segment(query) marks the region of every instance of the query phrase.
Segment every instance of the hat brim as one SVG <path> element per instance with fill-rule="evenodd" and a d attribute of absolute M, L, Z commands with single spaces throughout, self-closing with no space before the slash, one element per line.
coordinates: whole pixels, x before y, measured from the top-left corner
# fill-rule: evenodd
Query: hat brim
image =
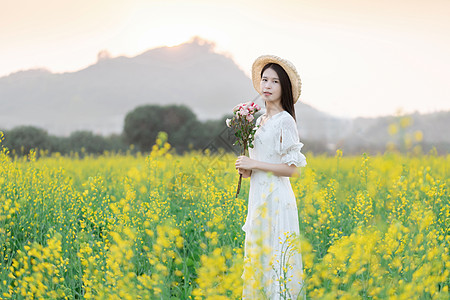
<path fill-rule="evenodd" d="M 281 66 L 286 72 L 290 80 L 292 88 L 293 99 L 294 105 L 300 97 L 301 91 L 301 80 L 299 75 L 294 65 L 289 61 L 273 55 L 264 55 L 257 58 L 253 64 L 252 69 L 252 77 L 253 85 L 256 91 L 261 94 L 260 86 L 261 78 L 261 72 L 265 65 L 271 63 L 275 63 Z"/>

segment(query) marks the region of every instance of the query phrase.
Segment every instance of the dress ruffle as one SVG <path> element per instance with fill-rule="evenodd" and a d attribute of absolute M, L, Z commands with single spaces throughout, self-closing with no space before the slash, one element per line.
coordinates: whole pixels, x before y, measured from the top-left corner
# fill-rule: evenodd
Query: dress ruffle
<path fill-rule="evenodd" d="M 282 163 L 286 163 L 286 164 L 290 165 L 294 164 L 297 167 L 305 167 L 307 164 L 305 155 L 301 152 L 303 145 L 301 142 L 298 142 L 289 147 L 285 152 L 286 153 L 281 153 L 281 159 Z"/>

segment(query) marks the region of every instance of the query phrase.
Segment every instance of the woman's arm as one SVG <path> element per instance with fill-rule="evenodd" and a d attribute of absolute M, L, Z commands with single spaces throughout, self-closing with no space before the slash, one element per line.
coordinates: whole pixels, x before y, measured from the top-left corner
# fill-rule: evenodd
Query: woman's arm
<path fill-rule="evenodd" d="M 268 163 L 255 160 L 249 158 L 245 156 L 239 156 L 236 162 L 236 168 L 238 169 L 255 170 L 259 170 L 272 173 L 277 176 L 281 176 L 290 177 L 296 174 L 298 174 L 296 165 L 278 164 Z"/>

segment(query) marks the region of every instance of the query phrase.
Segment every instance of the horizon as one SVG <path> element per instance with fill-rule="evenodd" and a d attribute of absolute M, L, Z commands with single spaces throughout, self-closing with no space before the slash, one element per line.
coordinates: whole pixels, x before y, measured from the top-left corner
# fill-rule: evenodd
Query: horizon
<path fill-rule="evenodd" d="M 132 57 L 159 47 L 181 45 L 196 36 L 214 43 L 216 51 L 231 58 L 248 77 L 253 60 L 261 54 L 271 53 L 292 61 L 299 71 L 303 84 L 301 101 L 333 116 L 348 118 L 390 116 L 401 110 L 406 114 L 417 112 L 423 114 L 450 110 L 450 91 L 446 78 L 450 78 L 450 36 L 450 22 L 445 13 L 450 7 L 450 2 L 438 0 L 431 3 L 419 0 L 381 1 L 377 2 L 345 0 L 338 5 L 330 0 L 322 0 L 312 3 L 305 1 L 281 1 L 277 4 L 252 1 L 241 3 L 233 0 L 225 3 L 200 0 L 182 1 L 131 1 L 127 4 L 116 1 L 100 1 L 92 3 L 86 0 L 63 3 L 46 0 L 51 8 L 41 14 L 35 14 L 36 9 L 44 4 L 25 1 L 4 4 L 5 9 L 0 14 L 0 42 L 8 46 L 0 48 L 0 77 L 32 69 L 44 69 L 54 73 L 76 72 L 96 63 L 98 54 L 105 50 L 113 57 L 123 56 Z M 234 23 L 229 23 L 229 14 L 234 16 Z"/>

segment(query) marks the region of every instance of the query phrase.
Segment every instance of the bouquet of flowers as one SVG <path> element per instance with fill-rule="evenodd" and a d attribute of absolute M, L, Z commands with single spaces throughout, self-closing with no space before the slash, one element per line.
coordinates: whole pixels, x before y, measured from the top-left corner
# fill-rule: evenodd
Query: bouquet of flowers
<path fill-rule="evenodd" d="M 247 102 L 239 104 L 233 108 L 233 118 L 225 120 L 228 127 L 234 129 L 235 133 L 234 133 L 237 139 L 234 145 L 238 144 L 240 148 L 241 155 L 248 155 L 248 147 L 253 148 L 254 135 L 257 129 L 254 124 L 255 114 L 261 109 L 258 105 L 253 102 Z M 236 196 L 237 199 L 239 193 L 242 179 L 242 174 L 240 174 Z"/>

